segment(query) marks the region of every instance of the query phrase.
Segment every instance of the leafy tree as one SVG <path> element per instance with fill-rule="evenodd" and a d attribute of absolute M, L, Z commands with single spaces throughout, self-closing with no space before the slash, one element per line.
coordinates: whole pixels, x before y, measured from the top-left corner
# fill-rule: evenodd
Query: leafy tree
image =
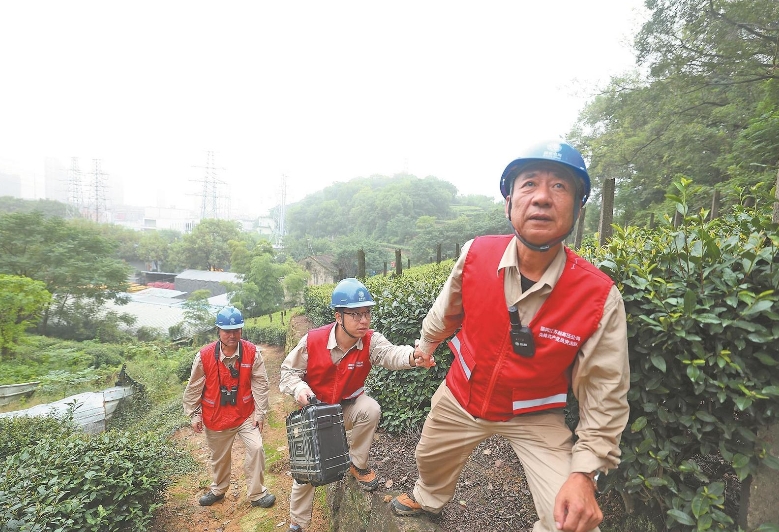
<path fill-rule="evenodd" d="M 723 192 L 723 199 L 735 204 L 734 186 L 770 188 L 779 158 L 779 96 L 777 71 L 779 28 L 775 23 L 779 16 L 779 4 L 773 0 L 653 0 L 646 3 L 652 14 L 635 39 L 637 62 L 647 74 L 643 79 L 637 75 L 625 75 L 612 79 L 610 84 L 586 106 L 570 136 L 588 154 L 594 185 L 594 206 L 603 179 L 614 178 L 617 184 L 615 221 L 621 225 L 647 222 L 652 213 L 657 219 L 674 208 L 664 197 L 672 188 L 672 181 L 681 175 L 693 179 L 697 190 L 691 191 L 691 204 L 709 204 L 713 189 Z M 597 209 L 588 209 L 587 228 L 594 229 L 597 222 Z"/>
<path fill-rule="evenodd" d="M 45 334 L 49 318 L 53 316 L 61 320 L 67 320 L 66 310 L 69 304 L 81 300 L 88 300 L 98 304 L 108 300 L 123 302 L 122 293 L 126 290 L 129 267 L 114 256 L 118 245 L 102 236 L 94 223 L 77 220 L 66 220 L 51 217 L 46 218 L 39 212 L 26 213 L 13 213 L 0 216 L 0 250 L 4 259 L 0 266 L 0 273 L 22 276 L 41 281 L 53 296 L 52 302 L 45 310 L 39 329 Z"/>
<path fill-rule="evenodd" d="M 232 240 L 240 240 L 240 232 L 237 222 L 217 219 L 205 219 L 195 226 L 192 232 L 170 246 L 170 260 L 175 269 L 185 269 L 189 268 L 211 270 L 229 270 L 231 250 L 228 243 Z"/>
<path fill-rule="evenodd" d="M 228 289 L 234 292 L 230 302 L 243 310 L 244 317 L 255 317 L 275 312 L 283 308 L 287 299 L 295 302 L 305 287 L 305 281 L 309 275 L 290 258 L 283 263 L 277 262 L 272 254 L 264 253 L 252 258 L 250 270 L 245 274 L 243 283 L 239 285 L 228 285 Z"/>
<path fill-rule="evenodd" d="M 142 237 L 142 233 L 129 228 L 114 224 L 101 223 L 97 225 L 101 233 L 106 238 L 117 243 L 117 256 L 126 261 L 140 260 L 138 250 L 139 244 Z"/>
<path fill-rule="evenodd" d="M 15 198 L 8 196 L 0 196 L 0 213 L 13 213 L 17 212 L 28 213 L 35 211 L 41 212 L 44 216 L 52 216 L 64 218 L 77 216 L 72 206 L 57 201 L 44 199 L 30 200 Z"/>
<path fill-rule="evenodd" d="M 138 258 L 148 264 L 151 269 L 156 264 L 159 269 L 163 271 L 161 265 L 167 261 L 169 247 L 169 243 L 158 231 L 149 231 L 142 234 L 138 245 L 137 254 Z"/>
<path fill-rule="evenodd" d="M 251 243 L 244 241 L 231 240 L 228 244 L 231 250 L 231 256 L 230 260 L 232 267 L 232 271 L 238 273 L 245 274 L 249 272 L 251 268 L 251 263 L 254 258 L 263 255 L 273 255 L 273 249 L 271 243 L 266 240 L 259 240 L 250 251 L 249 247 Z"/>
<path fill-rule="evenodd" d="M 0 274 L 0 284 L 3 288 L 0 292 L 0 358 L 7 358 L 27 328 L 35 323 L 51 300 L 51 294 L 47 291 L 43 282 L 34 280 L 26 277 Z"/>

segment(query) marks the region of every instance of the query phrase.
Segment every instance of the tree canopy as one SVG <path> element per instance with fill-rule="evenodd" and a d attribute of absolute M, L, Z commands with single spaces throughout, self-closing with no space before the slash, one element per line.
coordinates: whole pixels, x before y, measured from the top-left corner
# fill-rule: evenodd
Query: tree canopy
<path fill-rule="evenodd" d="M 692 195 L 694 205 L 707 206 L 715 189 L 721 192 L 724 200 L 736 199 L 742 188 L 756 187 L 766 193 L 772 187 L 779 158 L 779 27 L 779 4 L 773 0 L 646 0 L 651 15 L 634 40 L 639 72 L 616 77 L 586 105 L 569 136 L 590 158 L 589 168 L 596 189 L 600 187 L 603 179 L 614 178 L 617 184 L 615 221 L 621 224 L 645 223 L 651 214 L 668 213 L 672 208 L 664 198 L 677 176 L 691 178 L 698 188 Z M 594 228 L 595 208 L 587 227 Z"/>
<path fill-rule="evenodd" d="M 65 220 L 55 217 L 45 217 L 40 211 L 26 213 L 15 213 L 0 215 L 0 251 L 4 259 L 0 264 L 0 273 L 26 277 L 43 282 L 47 291 L 53 295 L 52 303 L 44 313 L 42 328 L 44 332 L 50 316 L 54 315 L 65 320 L 68 304 L 81 300 L 88 300 L 99 304 L 108 300 L 122 301 L 121 294 L 126 290 L 129 267 L 116 257 L 117 243 L 103 237 L 96 224 L 82 220 Z"/>

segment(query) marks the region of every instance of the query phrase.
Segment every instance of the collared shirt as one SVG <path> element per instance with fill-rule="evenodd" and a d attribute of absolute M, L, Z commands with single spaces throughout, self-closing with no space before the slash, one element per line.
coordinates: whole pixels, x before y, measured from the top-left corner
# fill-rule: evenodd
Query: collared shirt
<path fill-rule="evenodd" d="M 306 344 L 308 335 L 304 335 L 295 348 L 290 351 L 281 366 L 280 387 L 281 392 L 289 394 L 297 398 L 300 392 L 310 388 L 304 380 L 308 363 L 308 354 Z M 410 365 L 410 358 L 415 348 L 407 345 L 399 346 L 393 344 L 378 332 L 374 331 L 371 337 L 370 348 L 370 361 L 372 366 L 379 366 L 390 370 L 411 369 L 416 366 Z M 330 352 L 333 364 L 337 364 L 347 354 L 337 344 L 335 336 L 336 326 L 334 326 L 329 333 L 327 348 Z M 351 349 L 362 349 L 363 345 L 361 337 Z"/>
<path fill-rule="evenodd" d="M 251 369 L 252 373 L 251 382 L 252 393 L 255 404 L 255 421 L 261 422 L 267 417 L 268 407 L 269 381 L 260 349 L 257 345 L 254 362 Z M 201 401 L 206 378 L 199 351 L 194 358 L 191 376 L 184 393 L 183 402 L 185 414 L 189 416 L 199 414 Z M 220 362 L 225 363 L 224 353 L 220 351 Z M 235 355 L 227 359 L 227 366 L 232 358 L 234 364 L 237 359 Z"/>
<path fill-rule="evenodd" d="M 619 464 L 619 440 L 628 420 L 629 410 L 627 395 L 630 383 L 626 319 L 623 300 L 617 288 L 613 285 L 604 305 L 604 311 L 596 332 L 581 346 L 572 369 L 572 390 L 579 403 L 581 415 L 576 431 L 578 438 L 573 448 L 571 472 L 587 472 L 612 469 Z M 527 292 L 522 293 L 517 240 L 513 238 L 506 249 L 494 274 L 504 269 L 504 291 L 506 306 L 517 305 L 522 324 L 528 324 L 545 301 L 562 274 L 566 257 L 562 246 L 545 272 Z M 464 262 L 472 241 L 463 246 L 461 254 L 435 302 L 423 321 L 421 332 L 420 349 L 431 354 L 439 344 L 452 336 L 463 322 L 462 293 L 462 275 Z"/>

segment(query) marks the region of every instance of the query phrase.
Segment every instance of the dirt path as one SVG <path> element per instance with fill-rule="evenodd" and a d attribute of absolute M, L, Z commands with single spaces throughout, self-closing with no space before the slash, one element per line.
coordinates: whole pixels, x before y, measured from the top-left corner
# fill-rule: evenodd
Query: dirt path
<path fill-rule="evenodd" d="M 199 507 L 198 498 L 206 492 L 211 481 L 207 463 L 209 454 L 204 434 L 195 434 L 188 426 L 180 430 L 173 436 L 185 448 L 189 449 L 201 467 L 198 471 L 185 478 L 178 479 L 174 485 L 169 488 L 165 505 L 156 512 L 150 532 L 253 532 L 286 531 L 289 523 L 289 497 L 292 481 L 289 471 L 288 452 L 285 423 L 286 415 L 296 408 L 291 397 L 281 394 L 279 390 L 280 365 L 286 354 L 283 347 L 260 345 L 270 381 L 269 420 L 262 433 L 266 459 L 265 483 L 277 498 L 276 504 L 270 509 L 252 508 L 246 497 L 246 486 L 243 468 L 244 446 L 238 438 L 233 446 L 231 485 L 224 499 L 209 507 Z M 324 488 L 318 488 L 312 525 L 306 532 L 324 532 L 328 530 L 327 520 L 323 512 Z"/>

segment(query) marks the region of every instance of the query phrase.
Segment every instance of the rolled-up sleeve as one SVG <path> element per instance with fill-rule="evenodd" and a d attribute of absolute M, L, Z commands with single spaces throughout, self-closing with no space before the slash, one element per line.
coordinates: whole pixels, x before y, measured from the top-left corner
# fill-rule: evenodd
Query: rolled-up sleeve
<path fill-rule="evenodd" d="M 306 347 L 307 343 L 307 335 L 303 335 L 296 347 L 292 349 L 282 363 L 280 374 L 280 391 L 297 398 L 300 392 L 307 388 L 310 392 L 310 388 L 304 380 L 307 371 L 308 355 Z"/>
<path fill-rule="evenodd" d="M 414 347 L 407 345 L 397 345 L 393 344 L 385 337 L 381 333 L 374 331 L 371 337 L 370 348 L 370 355 L 371 365 L 376 366 L 380 366 L 390 370 L 402 370 L 415 368 L 416 366 L 411 364 L 411 355 L 414 351 Z"/>
<path fill-rule="evenodd" d="M 608 471 L 618 466 L 621 452 L 619 446 L 621 435 L 628 421 L 629 411 L 627 396 L 630 384 L 626 315 L 622 298 L 616 286 L 613 286 L 604 305 L 604 311 L 597 330 L 582 347 L 575 362 L 572 377 L 572 390 L 578 401 L 580 418 L 576 431 L 578 438 L 573 449 L 571 472 L 590 472 L 596 470 Z"/>

